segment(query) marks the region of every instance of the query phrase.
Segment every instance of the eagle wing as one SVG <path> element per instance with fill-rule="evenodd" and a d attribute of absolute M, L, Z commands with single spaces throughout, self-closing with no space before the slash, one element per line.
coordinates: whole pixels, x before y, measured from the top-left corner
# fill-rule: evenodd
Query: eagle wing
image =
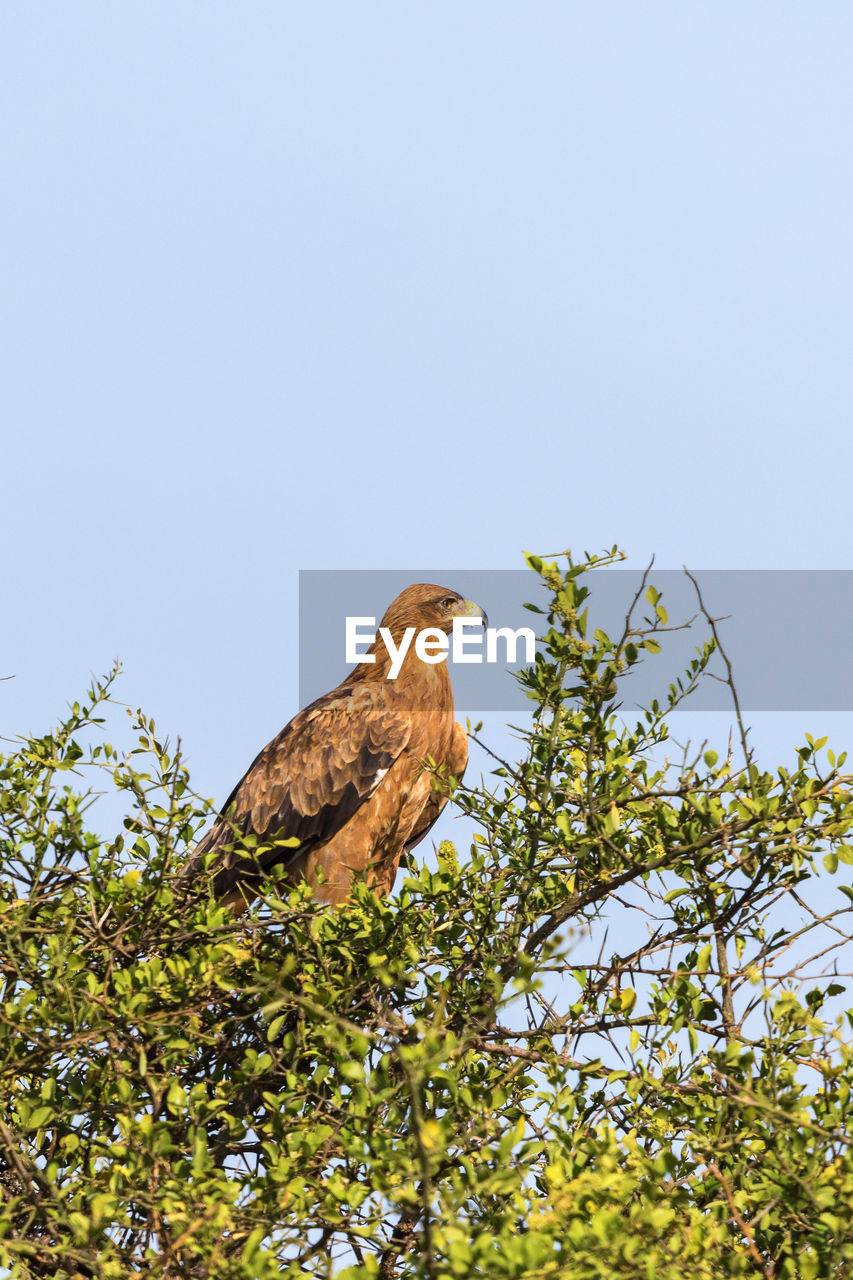
<path fill-rule="evenodd" d="M 227 895 L 241 885 L 255 883 L 274 866 L 285 865 L 333 837 L 370 797 L 407 744 L 411 733 L 411 720 L 395 691 L 384 681 L 337 688 L 305 708 L 260 752 L 224 805 L 220 816 L 196 847 L 186 874 L 197 875 L 207 855 L 222 850 L 212 866 L 216 896 Z M 252 835 L 260 842 L 299 841 L 298 846 L 279 844 L 253 852 L 240 847 L 242 838 Z"/>

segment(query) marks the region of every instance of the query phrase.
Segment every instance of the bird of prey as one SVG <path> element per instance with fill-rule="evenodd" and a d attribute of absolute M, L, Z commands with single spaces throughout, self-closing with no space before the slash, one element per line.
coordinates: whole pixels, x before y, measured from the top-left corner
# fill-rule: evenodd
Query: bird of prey
<path fill-rule="evenodd" d="M 467 763 L 467 736 L 455 717 L 447 662 L 423 662 L 411 640 L 395 679 L 393 659 L 408 628 L 431 629 L 450 635 L 454 618 L 475 618 L 488 625 L 482 609 L 453 590 L 423 583 L 407 587 L 388 607 L 370 651 L 339 685 L 298 713 L 258 755 L 227 800 L 215 822 L 196 847 L 185 872 L 195 878 L 205 866 L 213 877 L 213 891 L 238 913 L 263 889 L 264 879 L 273 867 L 284 866 L 288 881 L 307 880 L 320 900 L 336 905 L 348 899 L 354 877 L 362 875 L 379 894 L 391 892 L 402 853 L 411 850 L 427 835 L 447 801 L 446 788 L 435 789 L 432 764 L 459 780 Z M 383 627 L 391 634 L 390 647 L 381 639 Z"/>

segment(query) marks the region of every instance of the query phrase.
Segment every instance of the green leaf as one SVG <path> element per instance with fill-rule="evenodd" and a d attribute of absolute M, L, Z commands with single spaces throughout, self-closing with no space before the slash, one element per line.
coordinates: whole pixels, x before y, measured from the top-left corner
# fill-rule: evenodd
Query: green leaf
<path fill-rule="evenodd" d="M 42 1106 L 35 1109 L 29 1114 L 26 1125 L 27 1129 L 36 1130 L 40 1129 L 54 1119 L 55 1114 L 53 1108 L 48 1106 Z"/>

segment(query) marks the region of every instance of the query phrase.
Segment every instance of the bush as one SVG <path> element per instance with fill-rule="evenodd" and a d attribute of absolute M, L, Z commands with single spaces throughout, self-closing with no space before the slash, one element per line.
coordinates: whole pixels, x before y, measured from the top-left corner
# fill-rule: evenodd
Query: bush
<path fill-rule="evenodd" d="M 110 676 L 49 735 L 27 740 L 0 760 L 0 959 L 4 988 L 0 1010 L 0 1259 L 14 1276 L 161 1277 L 431 1277 L 695 1278 L 848 1276 L 853 1265 L 853 1166 L 849 1128 L 851 1014 L 830 1015 L 844 989 L 831 970 L 847 940 L 853 888 L 840 884 L 827 911 L 816 869 L 850 865 L 851 779 L 823 740 L 808 739 L 786 767 L 764 771 L 748 752 L 685 751 L 666 761 L 667 717 L 705 675 L 713 638 L 662 700 L 628 724 L 615 705 L 626 672 L 657 654 L 667 615 L 653 586 L 638 597 L 619 637 L 586 633 L 586 571 L 614 556 L 559 566 L 528 558 L 551 592 L 542 653 L 524 677 L 534 708 L 516 762 L 497 761 L 491 786 L 461 785 L 454 796 L 476 831 L 467 856 L 445 841 L 433 866 L 412 867 L 387 902 L 358 885 L 348 906 L 331 911 L 281 880 L 240 920 L 177 874 L 211 812 L 192 793 L 184 764 L 144 714 L 135 715 L 135 748 L 125 755 L 97 737 L 113 705 Z M 95 790 L 106 786 L 127 800 L 122 835 L 105 839 L 93 829 Z M 578 934 L 588 930 L 601 949 L 594 964 L 572 959 Z"/>

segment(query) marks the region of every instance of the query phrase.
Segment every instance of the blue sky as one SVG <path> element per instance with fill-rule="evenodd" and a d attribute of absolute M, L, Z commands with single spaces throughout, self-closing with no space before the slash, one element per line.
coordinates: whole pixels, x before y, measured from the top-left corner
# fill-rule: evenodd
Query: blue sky
<path fill-rule="evenodd" d="M 120 694 L 183 739 L 200 792 L 221 799 L 255 752 L 296 711 L 297 570 L 306 568 L 519 567 L 521 552 L 623 545 L 634 561 L 703 568 L 849 568 L 853 175 L 853 11 L 848 4 L 457 4 L 99 3 L 5 5 L 0 12 L 0 268 L 3 596 L 0 733 L 42 729 L 116 655 L 126 663 Z M 757 729 L 771 748 L 788 741 L 789 720 L 765 716 Z"/>

